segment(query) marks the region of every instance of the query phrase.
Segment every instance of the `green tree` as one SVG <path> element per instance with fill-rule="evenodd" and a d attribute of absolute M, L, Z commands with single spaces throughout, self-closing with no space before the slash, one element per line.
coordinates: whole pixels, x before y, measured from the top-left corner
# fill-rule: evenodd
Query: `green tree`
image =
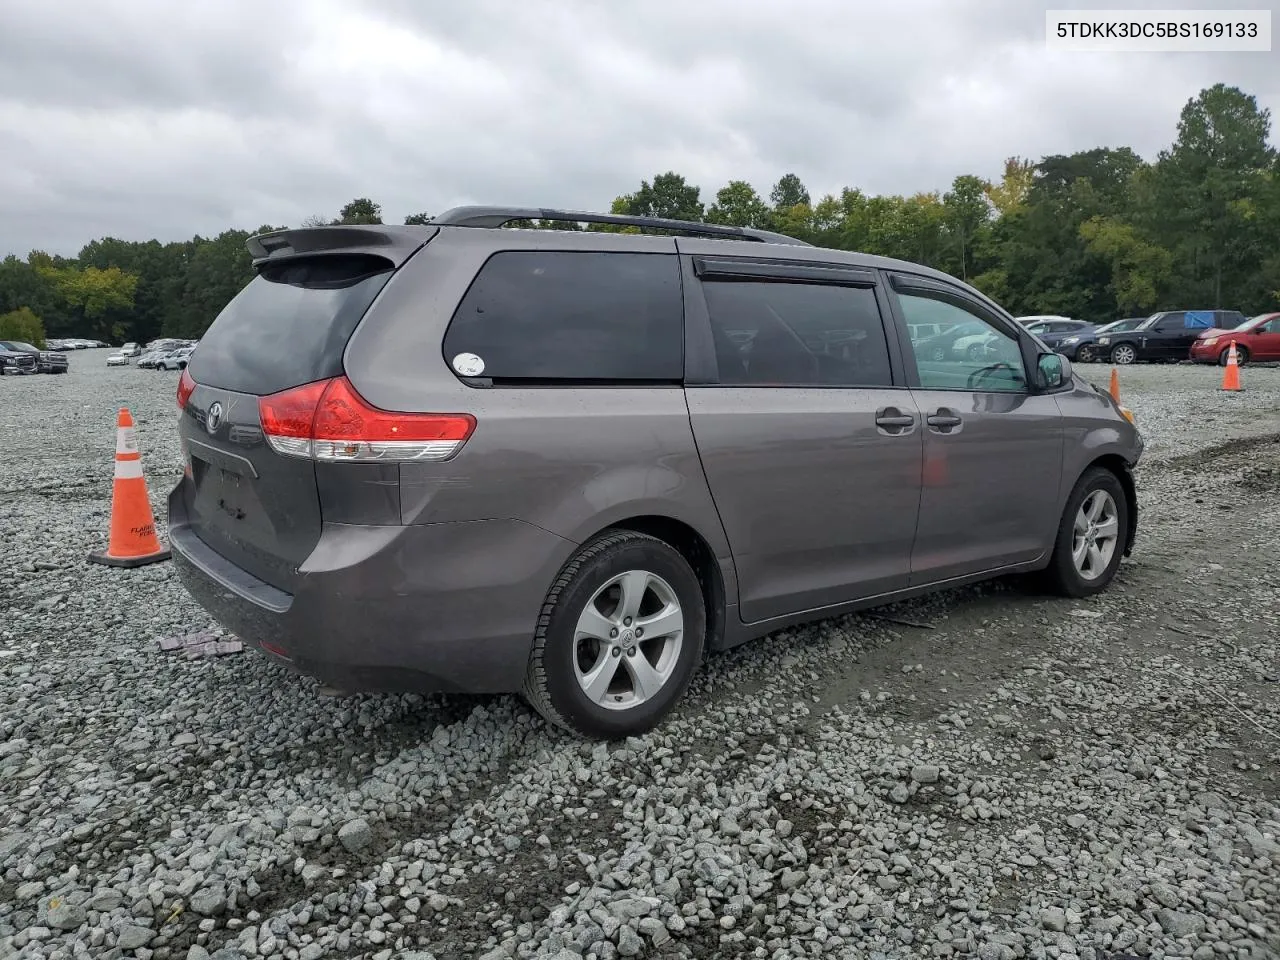
<path fill-rule="evenodd" d="M 241 230 L 228 230 L 209 240 L 198 238 L 186 269 L 180 300 L 180 310 L 169 318 L 164 332 L 169 335 L 183 337 L 199 337 L 226 305 L 253 278 L 252 259 L 245 244 L 251 233 Z M 273 228 L 265 227 L 256 232 L 270 232 Z"/>
<path fill-rule="evenodd" d="M 701 222 L 704 217 L 704 208 L 700 198 L 700 188 L 688 184 L 683 176 L 671 171 L 654 176 L 652 184 L 643 180 L 640 189 L 634 193 L 622 195 L 614 201 L 613 212 L 627 215 Z"/>
<path fill-rule="evenodd" d="M 1004 216 L 1023 206 L 1028 198 L 1035 173 L 1036 165 L 1031 161 L 1016 156 L 1006 159 L 1003 176 L 998 184 L 986 183 L 986 198 L 999 215 Z"/>
<path fill-rule="evenodd" d="M 9 254 L 0 263 L 0 313 L 8 313 L 24 307 L 29 308 L 42 318 L 61 319 L 60 313 L 66 311 L 61 305 L 52 282 L 28 262 Z"/>
<path fill-rule="evenodd" d="M 991 207 L 986 195 L 988 184 L 977 176 L 961 175 L 955 178 L 951 189 L 942 198 L 946 225 L 958 248 L 960 277 L 967 280 L 974 260 L 974 250 L 979 233 L 991 219 Z"/>
<path fill-rule="evenodd" d="M 408 214 L 404 219 L 404 225 L 424 225 L 430 222 L 433 215 L 424 212 Z"/>
<path fill-rule="evenodd" d="M 1172 271 L 1173 255 L 1167 250 L 1143 238 L 1134 226 L 1117 220 L 1095 216 L 1084 222 L 1079 229 L 1089 251 L 1108 261 L 1111 267 L 1111 278 L 1108 286 L 1120 311 L 1127 314 L 1141 315 L 1155 310 Z"/>
<path fill-rule="evenodd" d="M 344 205 L 341 210 L 335 224 L 351 225 L 358 224 L 381 224 L 381 206 L 367 198 L 356 198 Z"/>
<path fill-rule="evenodd" d="M 715 202 L 707 211 L 706 219 L 712 223 L 723 224 L 762 229 L 768 228 L 770 221 L 770 210 L 750 183 L 740 180 L 733 180 L 717 192 Z"/>
<path fill-rule="evenodd" d="M 44 326 L 39 318 L 29 307 L 22 307 L 0 315 L 0 339 L 21 341 L 43 349 L 46 345 Z"/>
<path fill-rule="evenodd" d="M 1268 190 L 1268 178 L 1276 163 L 1276 152 L 1269 146 L 1270 110 L 1260 109 L 1254 97 L 1220 83 L 1201 92 L 1183 106 L 1174 145 L 1160 153 L 1151 179 L 1155 230 L 1165 243 L 1177 251 L 1183 267 L 1178 292 L 1189 304 L 1233 308 L 1236 291 L 1245 285 L 1275 246 L 1275 235 L 1259 212 L 1257 200 Z"/>
<path fill-rule="evenodd" d="M 770 202 L 774 210 L 779 212 L 792 209 L 798 205 L 812 206 L 810 193 L 797 175 L 793 173 L 787 173 L 782 176 L 773 187 L 770 194 Z"/>

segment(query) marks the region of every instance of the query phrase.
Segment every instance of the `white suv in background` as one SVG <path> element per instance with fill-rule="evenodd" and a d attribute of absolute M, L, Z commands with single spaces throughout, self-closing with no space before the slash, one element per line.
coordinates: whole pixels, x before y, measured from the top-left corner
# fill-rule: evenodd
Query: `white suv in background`
<path fill-rule="evenodd" d="M 155 363 L 156 369 L 173 370 L 184 370 L 195 347 L 188 346 L 180 348 L 164 355 Z"/>

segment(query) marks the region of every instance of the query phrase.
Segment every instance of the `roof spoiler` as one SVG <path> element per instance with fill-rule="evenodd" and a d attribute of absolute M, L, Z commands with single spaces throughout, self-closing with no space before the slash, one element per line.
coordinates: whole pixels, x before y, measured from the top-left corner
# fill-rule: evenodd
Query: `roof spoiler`
<path fill-rule="evenodd" d="M 392 262 L 397 268 L 439 231 L 433 226 L 380 225 L 344 225 L 294 228 L 259 234 L 248 238 L 246 246 L 252 258 L 255 269 L 269 262 L 278 262 L 305 256 L 337 254 L 363 254 L 380 256 Z"/>

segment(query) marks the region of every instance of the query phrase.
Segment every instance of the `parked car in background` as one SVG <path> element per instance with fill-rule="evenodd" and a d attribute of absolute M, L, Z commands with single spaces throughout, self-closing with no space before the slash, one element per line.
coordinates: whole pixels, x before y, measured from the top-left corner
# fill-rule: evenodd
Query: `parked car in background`
<path fill-rule="evenodd" d="M 1214 330 L 1202 332 L 1190 348 L 1190 358 L 1193 362 L 1226 365 L 1231 344 L 1235 343 L 1238 363 L 1275 361 L 1280 360 L 1280 312 L 1272 312 L 1253 317 L 1233 329 L 1220 331 Z"/>
<path fill-rule="evenodd" d="M 106 362 L 106 366 L 127 366 L 130 359 L 123 354 L 118 352 L 107 355 Z"/>
<path fill-rule="evenodd" d="M 25 342 L 8 340 L 0 341 L 0 345 L 12 352 L 26 353 L 35 359 L 37 373 L 62 374 L 68 372 L 68 359 L 64 353 L 48 350 L 40 350 L 33 345 Z"/>
<path fill-rule="evenodd" d="M 1020 325 L 1027 326 L 1034 323 L 1050 321 L 1065 321 L 1073 319 L 1062 315 L 1029 315 L 1015 318 Z"/>
<path fill-rule="evenodd" d="M 967 322 L 952 322 L 940 332 L 925 336 L 914 342 L 919 356 L 937 362 L 964 357 L 972 343 L 986 339 L 987 329 L 981 323 Z"/>
<path fill-rule="evenodd" d="M 1134 329 L 1145 321 L 1147 317 L 1137 317 L 1118 320 L 1095 326 L 1090 329 L 1071 334 L 1062 339 L 1057 346 L 1057 351 L 1077 362 L 1091 362 L 1095 357 L 1098 337 L 1106 334 L 1123 332 Z"/>
<path fill-rule="evenodd" d="M 1132 330 L 1101 335 L 1097 338 L 1096 351 L 1098 356 L 1118 365 L 1124 365 L 1139 361 L 1179 362 L 1188 359 L 1191 346 L 1204 331 L 1214 329 L 1232 329 L 1247 319 L 1237 310 L 1193 310 L 1188 311 L 1166 311 L 1155 313 Z"/>
<path fill-rule="evenodd" d="M 1061 344 L 1067 337 L 1084 333 L 1093 330 L 1094 325 L 1086 321 L 1070 319 L 1060 319 L 1054 318 L 1034 321 L 1025 325 L 1026 329 L 1048 346 L 1058 352 L 1062 352 L 1059 348 Z"/>
<path fill-rule="evenodd" d="M 37 373 L 37 358 L 32 354 L 25 351 L 15 351 L 0 343 L 0 375 L 21 375 Z"/>
<path fill-rule="evenodd" d="M 135 342 L 128 342 L 121 347 L 119 352 L 124 356 L 128 358 L 132 358 L 138 356 L 142 353 L 141 347 Z"/>
<path fill-rule="evenodd" d="M 163 357 L 167 356 L 170 351 L 166 350 L 146 350 L 135 359 L 136 366 L 146 369 L 151 369 L 156 367 Z"/>
<path fill-rule="evenodd" d="M 187 346 L 180 348 L 162 356 L 155 364 L 157 369 L 176 371 L 186 369 L 194 347 Z"/>
<path fill-rule="evenodd" d="M 189 592 L 221 623 L 277 661 L 345 690 L 520 691 L 551 722 L 593 737 L 618 738 L 653 728 L 682 696 L 707 649 L 725 649 L 794 624 L 1011 573 L 1037 571 L 1054 592 L 1080 598 L 1104 590 L 1133 542 L 1137 507 L 1131 471 L 1144 447 L 1130 415 L 972 286 L 919 264 L 814 247 L 774 233 L 737 227 L 570 212 L 471 207 L 446 211 L 424 226 L 375 225 L 278 231 L 248 240 L 256 276 L 222 309 L 179 378 L 176 394 L 183 473 L 169 496 L 168 530 L 175 568 Z M 987 330 L 995 343 L 981 361 L 922 353 L 910 330 L 939 316 Z M 667 229 L 668 236 L 505 229 L 505 223 L 528 217 Z"/>

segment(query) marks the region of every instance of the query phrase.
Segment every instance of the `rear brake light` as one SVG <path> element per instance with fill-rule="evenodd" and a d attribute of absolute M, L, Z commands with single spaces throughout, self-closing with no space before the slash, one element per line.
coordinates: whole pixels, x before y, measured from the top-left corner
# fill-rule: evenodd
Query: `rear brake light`
<path fill-rule="evenodd" d="M 279 454 L 325 461 L 373 462 L 442 461 L 454 456 L 475 429 L 476 419 L 469 414 L 424 414 L 383 411 L 368 404 L 344 376 L 305 385 L 258 399 L 262 429 L 271 447 Z"/>
<path fill-rule="evenodd" d="M 195 388 L 196 384 L 187 368 L 184 368 L 179 379 L 177 390 L 177 403 L 180 410 L 185 408 L 186 404 Z"/>

